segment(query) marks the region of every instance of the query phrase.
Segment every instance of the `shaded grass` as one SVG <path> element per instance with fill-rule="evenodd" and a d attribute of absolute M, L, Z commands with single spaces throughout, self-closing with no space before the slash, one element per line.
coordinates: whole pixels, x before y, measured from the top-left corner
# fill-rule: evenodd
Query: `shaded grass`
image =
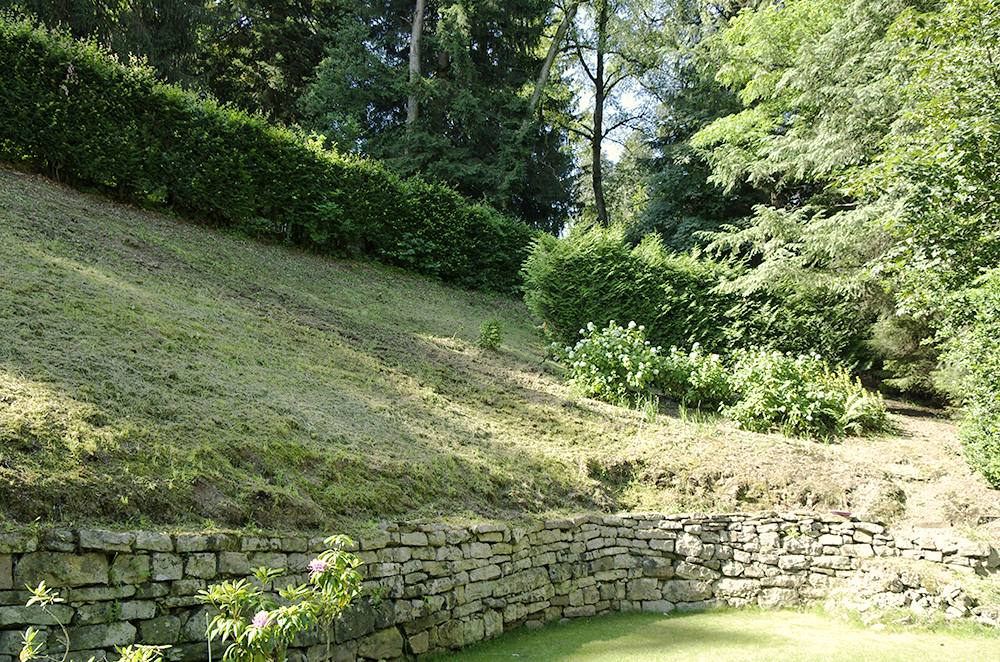
<path fill-rule="evenodd" d="M 743 610 L 666 616 L 658 614 L 627 614 L 577 620 L 536 630 L 517 630 L 492 641 L 472 646 L 461 652 L 430 657 L 436 662 L 497 662 L 501 660 L 524 662 L 712 662 L 720 660 L 738 660 L 744 662 L 909 662 L 947 659 L 980 660 L 994 659 L 1000 642 L 997 632 L 980 629 L 974 633 L 909 629 L 874 631 L 857 627 L 821 614 L 786 611 Z"/>

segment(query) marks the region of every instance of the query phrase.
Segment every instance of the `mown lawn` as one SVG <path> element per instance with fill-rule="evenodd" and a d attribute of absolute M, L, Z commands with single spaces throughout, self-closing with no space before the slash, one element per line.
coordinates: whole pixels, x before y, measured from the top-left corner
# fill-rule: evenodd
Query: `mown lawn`
<path fill-rule="evenodd" d="M 973 629 L 933 631 L 916 627 L 872 630 L 819 613 L 812 612 L 744 610 L 666 616 L 661 614 L 626 614 L 579 620 L 535 630 L 521 629 L 463 651 L 431 658 L 436 662 L 711 662 L 730 660 L 744 662 L 907 662 L 949 660 L 1000 660 L 1000 633 L 982 629 Z"/>

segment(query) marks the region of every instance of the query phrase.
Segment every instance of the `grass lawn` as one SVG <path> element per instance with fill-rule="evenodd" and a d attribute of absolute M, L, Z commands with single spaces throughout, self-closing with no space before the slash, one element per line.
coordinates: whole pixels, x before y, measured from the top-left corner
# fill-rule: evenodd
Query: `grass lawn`
<path fill-rule="evenodd" d="M 932 631 L 914 628 L 876 631 L 820 614 L 810 612 L 745 610 L 663 616 L 659 614 L 626 614 L 579 620 L 538 630 L 522 629 L 457 653 L 434 657 L 435 662 L 688 662 L 733 660 L 755 662 L 863 661 L 868 662 L 913 662 L 927 660 L 1000 660 L 1000 633 L 988 631 Z"/>

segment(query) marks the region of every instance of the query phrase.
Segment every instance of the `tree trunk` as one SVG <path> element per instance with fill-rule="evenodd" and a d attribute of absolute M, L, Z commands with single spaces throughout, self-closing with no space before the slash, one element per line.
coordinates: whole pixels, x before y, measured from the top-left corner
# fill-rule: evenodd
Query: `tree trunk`
<path fill-rule="evenodd" d="M 603 118 L 605 99 L 604 58 L 607 42 L 608 9 L 606 3 L 601 2 L 597 20 L 597 38 L 596 59 L 594 80 L 595 88 L 593 128 L 591 149 L 592 163 L 592 179 L 596 211 L 598 220 L 601 225 L 607 226 L 609 222 L 603 188 L 601 159 L 602 155 L 603 125 Z"/>
<path fill-rule="evenodd" d="M 412 25 L 409 59 L 409 81 L 411 89 L 407 102 L 407 118 L 406 123 L 408 132 L 412 131 L 419 116 L 419 103 L 416 90 L 416 86 L 421 76 L 421 44 L 424 16 L 426 8 L 426 0 L 417 0 Z"/>
<path fill-rule="evenodd" d="M 552 41 L 531 98 L 526 116 L 520 128 L 520 133 L 524 134 L 527 130 L 536 109 L 540 101 L 541 95 L 550 73 L 553 64 L 558 53 L 559 47 L 574 17 L 579 5 L 579 0 L 575 0 L 567 9 Z"/>

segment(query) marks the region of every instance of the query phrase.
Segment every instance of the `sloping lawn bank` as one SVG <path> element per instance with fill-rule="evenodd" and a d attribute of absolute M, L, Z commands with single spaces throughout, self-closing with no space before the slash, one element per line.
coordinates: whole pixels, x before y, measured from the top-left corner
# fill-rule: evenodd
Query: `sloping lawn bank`
<path fill-rule="evenodd" d="M 989 631 L 933 631 L 911 628 L 872 630 L 812 612 L 743 610 L 673 615 L 639 613 L 578 620 L 537 630 L 522 629 L 457 653 L 433 657 L 434 662 L 496 662 L 501 660 L 544 662 L 709 662 L 736 660 L 743 662 L 909 662 L 939 660 L 994 660 L 1000 653 L 1000 633 Z"/>

